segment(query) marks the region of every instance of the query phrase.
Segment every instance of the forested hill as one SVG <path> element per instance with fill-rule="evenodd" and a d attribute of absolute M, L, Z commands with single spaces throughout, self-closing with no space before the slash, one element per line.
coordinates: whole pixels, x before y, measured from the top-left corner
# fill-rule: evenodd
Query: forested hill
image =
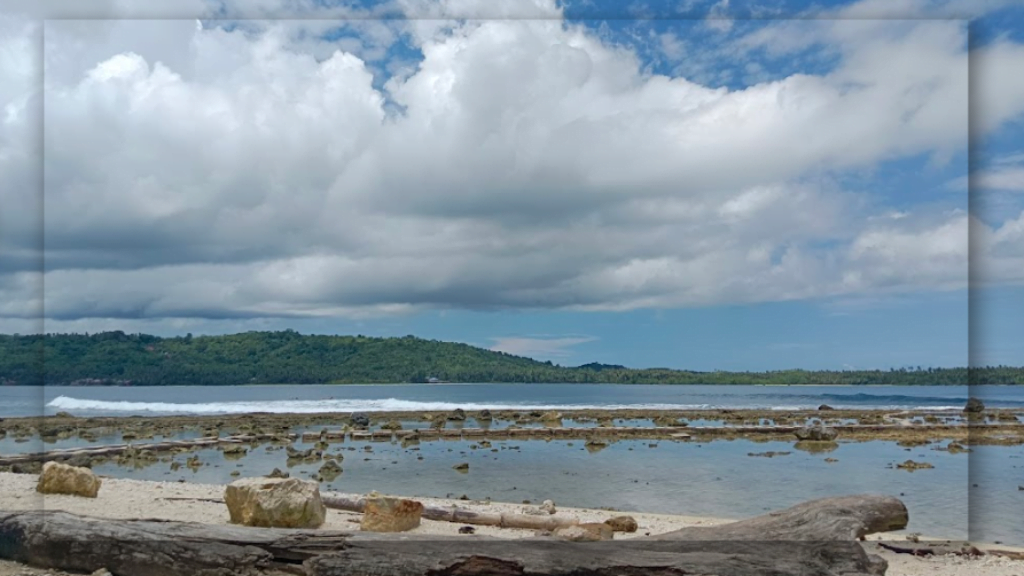
<path fill-rule="evenodd" d="M 259 383 L 388 383 L 423 382 L 431 378 L 449 382 L 731 384 L 823 384 L 966 385 L 968 378 L 967 368 L 864 371 L 696 372 L 656 368 L 630 369 L 616 365 L 593 363 L 575 367 L 564 367 L 466 345 L 411 337 L 379 338 L 356 336 L 303 335 L 291 330 L 278 332 L 252 332 L 234 335 L 166 338 L 117 331 L 94 334 L 36 335 L 0 335 L 0 384 L 42 384 L 221 385 Z M 970 370 L 974 383 L 1024 384 L 1024 368 L 997 367 Z"/>

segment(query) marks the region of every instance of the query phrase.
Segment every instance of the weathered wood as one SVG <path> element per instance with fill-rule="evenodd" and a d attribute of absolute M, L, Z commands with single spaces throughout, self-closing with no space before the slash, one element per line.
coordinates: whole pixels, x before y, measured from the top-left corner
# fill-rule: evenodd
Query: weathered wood
<path fill-rule="evenodd" d="M 104 566 L 116 576 L 174 576 L 188 574 L 199 576 L 252 576 L 270 574 L 304 574 L 295 567 L 306 559 L 341 546 L 350 533 L 242 527 L 152 520 L 101 520 L 60 512 L 30 511 L 16 513 L 0 512 L 0 557 L 41 567 L 90 573 Z"/>
<path fill-rule="evenodd" d="M 447 540 L 408 539 L 400 542 L 376 540 L 350 541 L 343 550 L 318 556 L 305 562 L 308 576 L 361 576 L 375 574 L 394 576 L 781 576 L 882 576 L 888 565 L 879 558 L 870 556 L 856 542 L 676 542 L 635 539 L 618 542 L 589 542 L 575 543 L 541 539 L 505 541 L 486 540 L 469 537 L 460 544 Z"/>
<path fill-rule="evenodd" d="M 876 545 L 889 551 L 917 556 L 934 556 L 956 555 L 977 556 L 985 554 L 967 541 L 922 541 L 914 542 L 909 541 L 905 542 L 875 542 Z"/>
<path fill-rule="evenodd" d="M 859 495 L 813 500 L 779 511 L 749 519 L 716 526 L 704 527 L 689 527 L 650 537 L 663 540 L 724 540 L 739 541 L 762 540 L 818 541 L 852 541 L 873 533 L 888 532 L 905 528 L 909 520 L 909 514 L 905 505 L 897 498 L 884 496 Z"/>
<path fill-rule="evenodd" d="M 33 511 L 12 513 L 0 511 L 0 557 L 47 568 L 89 572 L 104 566 L 116 576 L 259 576 L 293 574 L 313 576 L 349 576 L 379 574 L 402 576 L 611 576 L 620 574 L 670 576 L 882 576 L 886 569 L 885 561 L 869 556 L 857 542 L 652 541 L 643 538 L 617 542 L 570 543 L 545 539 L 502 540 L 476 536 L 419 536 L 333 531 L 273 529 L 148 520 L 102 520 L 58 512 Z"/>
<path fill-rule="evenodd" d="M 1010 550 L 1005 550 L 995 549 L 993 550 L 984 550 L 985 554 L 995 556 L 1004 557 L 1013 560 L 1020 560 L 1024 561 L 1024 551 Z"/>
<path fill-rule="evenodd" d="M 421 517 L 430 520 L 451 522 L 455 523 L 535 530 L 549 530 L 579 524 L 577 519 L 546 515 L 536 515 L 493 513 L 482 513 L 455 507 L 435 507 L 425 506 Z M 365 499 L 359 496 L 321 493 L 321 499 L 326 508 L 362 513 L 365 507 Z"/>

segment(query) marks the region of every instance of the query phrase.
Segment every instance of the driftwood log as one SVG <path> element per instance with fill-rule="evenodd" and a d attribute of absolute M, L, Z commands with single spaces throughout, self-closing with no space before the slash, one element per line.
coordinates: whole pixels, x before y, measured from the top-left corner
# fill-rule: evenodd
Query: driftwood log
<path fill-rule="evenodd" d="M 869 534 L 899 530 L 907 526 L 909 519 L 908 508 L 898 499 L 893 497 L 862 495 L 813 500 L 779 511 L 749 519 L 711 527 L 689 527 L 650 537 L 661 540 L 752 540 L 827 541 L 853 541 Z"/>
<path fill-rule="evenodd" d="M 943 556 L 947 555 L 978 556 L 986 554 L 970 543 L 963 541 L 934 541 L 912 542 L 878 542 L 874 543 L 879 547 L 893 552 L 918 556 Z"/>
<path fill-rule="evenodd" d="M 451 540 L 371 541 L 352 542 L 344 550 L 311 558 L 304 563 L 309 576 L 363 576 L 373 574 L 397 576 L 735 576 L 883 576 L 887 568 L 885 561 L 870 555 L 856 542 L 801 543 L 791 542 L 701 542 L 628 540 L 620 542 L 588 542 L 576 543 L 542 540 L 501 541 L 493 539 L 455 543 Z"/>
<path fill-rule="evenodd" d="M 724 526 L 687 529 L 652 538 L 636 538 L 622 541 L 571 543 L 544 537 L 510 540 L 473 536 L 432 536 L 316 530 L 273 529 L 150 520 L 100 520 L 57 511 L 0 512 L 0 557 L 46 568 L 90 572 L 104 566 L 116 576 L 258 576 L 290 574 L 317 576 L 395 575 L 400 576 L 641 576 L 882 576 L 887 568 L 885 561 L 867 554 L 862 546 L 849 536 L 905 525 L 906 508 L 888 498 L 864 497 L 819 500 L 776 513 Z M 814 525 L 806 531 L 795 525 L 799 517 Z M 857 513 L 858 501 L 868 512 Z"/>
<path fill-rule="evenodd" d="M 550 531 L 559 528 L 578 524 L 578 519 L 545 515 L 503 514 L 482 513 L 455 507 L 435 507 L 425 506 L 421 515 L 424 519 L 464 524 L 470 524 L 522 529 Z M 333 493 L 321 494 L 321 500 L 326 508 L 363 513 L 365 506 L 365 498 L 361 496 L 344 495 Z M 164 497 L 160 500 L 175 500 L 223 503 L 223 498 Z"/>
<path fill-rule="evenodd" d="M 577 519 L 547 515 L 528 515 L 524 514 L 484 513 L 453 507 L 435 507 L 425 506 L 422 513 L 422 518 L 430 520 L 451 522 L 456 523 L 536 530 L 554 530 L 558 528 L 579 524 Z M 322 494 L 321 499 L 326 508 L 362 513 L 365 507 L 365 501 L 364 497 L 336 494 Z"/>

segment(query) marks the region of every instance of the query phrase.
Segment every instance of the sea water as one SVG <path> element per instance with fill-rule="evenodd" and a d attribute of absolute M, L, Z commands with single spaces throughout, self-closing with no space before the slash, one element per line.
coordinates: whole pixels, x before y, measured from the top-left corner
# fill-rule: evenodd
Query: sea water
<path fill-rule="evenodd" d="M 78 416 L 102 416 L 241 413 L 257 411 L 293 413 L 371 411 L 421 411 L 461 409 L 545 409 L 626 408 L 668 409 L 749 408 L 785 410 L 815 408 L 824 403 L 837 408 L 868 409 L 962 409 L 969 395 L 979 396 L 991 407 L 1024 408 L 1024 387 L 996 386 L 936 386 L 778 386 L 552 384 L 395 384 L 391 385 L 279 385 L 239 386 L 87 387 L 0 387 L 0 417 L 37 415 L 66 411 Z"/>
<path fill-rule="evenodd" d="M 898 496 L 911 510 L 908 531 L 937 536 L 1024 545 L 1024 456 L 1024 446 L 977 446 L 967 455 L 935 450 L 939 443 L 907 449 L 889 441 L 843 442 L 831 453 L 809 453 L 796 449 L 792 442 L 758 442 L 742 439 L 701 443 L 659 440 L 620 440 L 597 452 L 588 451 L 581 440 L 516 440 L 491 440 L 490 448 L 481 448 L 478 440 L 437 440 L 404 447 L 399 442 L 343 442 L 331 444 L 327 452 L 343 454 L 342 475 L 322 488 L 352 493 L 380 492 L 428 497 L 463 496 L 515 502 L 551 499 L 562 505 L 741 519 L 818 497 L 868 493 Z M 959 411 L 969 395 L 982 397 L 988 406 L 1024 407 L 1024 388 L 1004 387 L 814 387 L 582 385 L 347 385 L 343 386 L 291 386 L 116 388 L 0 388 L 0 417 L 68 411 L 77 416 L 292 412 L 478 409 L 664 408 L 669 409 L 726 408 L 797 409 L 827 403 L 837 408 L 944 409 Z M 225 484 L 236 469 L 242 476 L 265 475 L 276 467 L 302 478 L 315 474 L 322 462 L 289 466 L 284 450 L 268 450 L 264 444 L 233 460 L 214 448 L 174 456 L 183 466 L 174 472 L 166 461 L 135 470 L 110 463 L 95 466 L 96 473 L 117 477 Z M 39 440 L 19 444 L 8 438 L 0 440 L 0 454 L 41 449 Z M 894 468 L 906 459 L 931 463 L 935 468 L 911 472 Z M 197 453 L 205 464 L 195 472 L 184 466 L 185 459 Z M 45 447 L 68 447 L 84 443 L 78 439 L 67 439 Z M 119 433 L 98 440 L 99 444 L 120 442 Z M 770 451 L 790 453 L 773 457 L 749 456 Z M 459 473 L 452 466 L 468 462 L 469 473 Z M 195 430 L 171 438 L 195 436 Z M 300 450 L 313 445 L 297 441 Z"/>

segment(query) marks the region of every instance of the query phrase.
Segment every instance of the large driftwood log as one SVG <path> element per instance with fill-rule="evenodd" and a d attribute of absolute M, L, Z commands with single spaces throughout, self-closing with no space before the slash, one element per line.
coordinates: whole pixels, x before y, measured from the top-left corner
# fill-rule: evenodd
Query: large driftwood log
<path fill-rule="evenodd" d="M 181 574 L 205 576 L 297 574 L 312 576 L 347 576 L 381 574 L 408 576 L 613 576 L 618 575 L 699 576 L 883 576 L 886 562 L 867 554 L 854 538 L 876 531 L 896 529 L 905 526 L 906 508 L 896 499 L 864 496 L 814 501 L 769 515 L 721 526 L 688 528 L 657 537 L 607 542 L 572 543 L 543 538 L 504 540 L 473 536 L 426 537 L 421 535 L 257 528 L 148 520 L 99 520 L 56 511 L 0 512 L 0 557 L 44 567 L 88 572 L 104 566 L 116 576 L 168 576 Z"/>
<path fill-rule="evenodd" d="M 435 507 L 425 506 L 421 517 L 429 520 L 442 521 L 465 524 L 481 525 L 534 530 L 554 530 L 558 528 L 579 524 L 577 519 L 556 516 L 494 513 L 482 513 L 454 507 Z M 365 499 L 359 496 L 336 494 L 329 493 L 320 495 L 324 506 L 328 508 L 361 513 L 365 507 Z"/>
<path fill-rule="evenodd" d="M 29 511 L 16 513 L 0 512 L 0 557 L 36 566 L 88 573 L 104 567 L 117 576 L 169 576 L 184 575 L 207 576 L 290 574 L 304 574 L 301 562 L 323 552 L 338 549 L 351 534 L 345 532 L 259 528 L 151 520 L 103 520 L 61 512 Z"/>
<path fill-rule="evenodd" d="M 907 508 L 899 499 L 893 497 L 866 495 L 826 498 L 810 501 L 779 511 L 749 519 L 711 527 L 689 527 L 650 537 L 663 540 L 784 540 L 797 541 L 853 541 L 869 534 L 899 530 L 907 527 L 909 516 Z"/>
<path fill-rule="evenodd" d="M 0 557 L 44 567 L 88 572 L 104 566 L 116 576 L 279 576 L 289 574 L 313 576 L 352 576 L 381 575 L 408 576 L 683 576 L 883 576 L 886 564 L 868 555 L 857 542 L 702 542 L 631 540 L 619 542 L 570 543 L 543 539 L 503 540 L 472 536 L 449 537 L 257 528 L 146 520 L 99 520 L 58 512 L 0 513 Z"/>
<path fill-rule="evenodd" d="M 630 540 L 619 542 L 592 542 L 574 543 L 535 539 L 507 541 L 483 540 L 457 542 L 415 539 L 401 542 L 377 540 L 350 542 L 344 550 L 319 556 L 305 562 L 309 576 L 363 576 L 373 574 L 396 576 L 796 576 L 883 576 L 888 566 L 882 559 L 870 556 L 856 542 L 699 542 Z"/>

